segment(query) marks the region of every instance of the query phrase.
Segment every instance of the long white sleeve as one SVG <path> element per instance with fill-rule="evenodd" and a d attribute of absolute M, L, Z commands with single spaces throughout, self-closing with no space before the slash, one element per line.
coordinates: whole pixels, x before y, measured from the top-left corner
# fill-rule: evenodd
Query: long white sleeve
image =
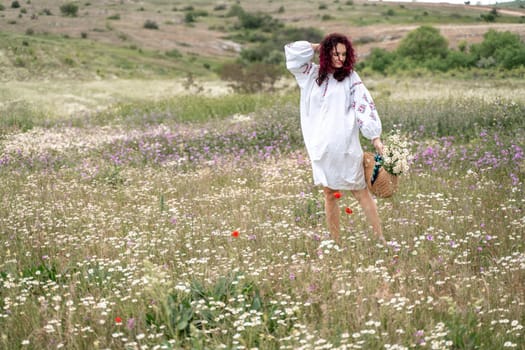
<path fill-rule="evenodd" d="M 314 51 L 311 45 L 308 41 L 295 41 L 297 42 L 290 43 L 285 46 L 286 66 L 292 73 L 296 72 L 301 71 L 305 64 L 308 64 L 313 59 Z"/>
<path fill-rule="evenodd" d="M 371 140 L 380 136 L 382 131 L 382 126 L 381 121 L 377 113 L 374 102 L 368 90 L 362 82 L 357 73 L 353 72 L 351 78 L 350 94 L 353 99 L 352 107 L 355 108 L 356 117 L 360 130 L 364 137 Z"/>
<path fill-rule="evenodd" d="M 308 41 L 295 41 L 297 42 L 290 43 L 285 46 L 286 67 L 295 77 L 300 87 L 303 88 L 307 81 L 314 71 L 316 66 L 312 62 L 314 51 L 311 45 Z"/>

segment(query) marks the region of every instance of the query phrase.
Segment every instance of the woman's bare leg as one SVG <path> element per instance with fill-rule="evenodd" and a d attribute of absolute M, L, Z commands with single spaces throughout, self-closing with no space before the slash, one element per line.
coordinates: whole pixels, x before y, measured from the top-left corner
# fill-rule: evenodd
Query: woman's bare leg
<path fill-rule="evenodd" d="M 338 191 L 325 187 L 323 188 L 325 199 L 325 208 L 327 224 L 329 230 L 332 238 L 335 242 L 340 243 L 340 210 L 337 201 L 339 200 L 333 195 Z"/>
<path fill-rule="evenodd" d="M 375 236 L 383 242 L 385 242 L 382 232 L 381 224 L 376 204 L 371 194 L 367 188 L 361 190 L 357 190 L 351 191 L 363 209 L 366 217 L 373 229 Z"/>

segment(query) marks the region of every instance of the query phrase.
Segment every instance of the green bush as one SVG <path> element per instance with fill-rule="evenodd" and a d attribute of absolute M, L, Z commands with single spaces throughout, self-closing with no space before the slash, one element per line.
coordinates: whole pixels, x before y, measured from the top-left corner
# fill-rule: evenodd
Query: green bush
<path fill-rule="evenodd" d="M 372 48 L 371 52 L 366 61 L 368 66 L 375 71 L 380 72 L 384 74 L 389 66 L 396 60 L 395 53 L 389 52 L 387 50 L 379 48 Z"/>
<path fill-rule="evenodd" d="M 180 51 L 176 49 L 172 49 L 172 50 L 165 52 L 166 56 L 174 58 L 178 58 L 183 56 L 182 55 Z"/>
<path fill-rule="evenodd" d="M 143 26 L 143 27 L 147 29 L 151 29 L 155 30 L 159 29 L 159 28 L 158 24 L 154 21 L 150 20 L 146 20 Z"/>
<path fill-rule="evenodd" d="M 187 11 L 185 15 L 185 23 L 191 23 L 196 22 L 197 18 L 200 17 L 204 17 L 208 16 L 208 12 L 204 10 L 190 10 L 192 11 Z"/>
<path fill-rule="evenodd" d="M 417 29 L 409 33 L 406 37 L 402 39 L 397 50 L 397 54 L 401 57 L 407 57 L 416 60 L 423 60 L 435 57 L 446 57 L 448 50 L 448 44 L 446 38 L 441 35 L 438 29 L 430 26 L 422 26 Z"/>
<path fill-rule="evenodd" d="M 63 15 L 66 16 L 76 17 L 79 9 L 77 4 L 72 3 L 67 3 L 60 6 L 60 10 Z"/>
<path fill-rule="evenodd" d="M 480 18 L 486 22 L 495 22 L 496 20 L 496 16 L 495 16 L 491 13 L 487 14 L 482 14 L 481 13 Z"/>
<path fill-rule="evenodd" d="M 216 5 L 214 8 L 214 11 L 222 11 L 227 9 L 227 5 L 223 4 L 218 4 L 220 5 Z"/>
<path fill-rule="evenodd" d="M 247 62 L 260 62 L 277 64 L 283 61 L 283 53 L 275 59 L 276 55 L 273 53 L 276 51 L 272 43 L 266 42 L 268 43 L 263 43 L 251 48 L 247 48 L 242 50 L 240 54 L 241 59 Z M 277 52 L 281 53 L 280 51 Z"/>
<path fill-rule="evenodd" d="M 275 30 L 284 26 L 284 24 L 278 20 L 267 14 L 262 13 L 258 13 L 254 14 L 246 12 L 242 12 L 238 17 L 239 21 L 237 28 L 240 29 L 256 30 L 260 30 L 264 32 L 271 32 Z"/>
<path fill-rule="evenodd" d="M 323 39 L 323 34 L 318 30 L 314 28 L 294 28 L 282 27 L 276 29 L 271 35 L 267 36 L 261 35 L 261 33 L 256 31 L 249 35 L 245 35 L 245 39 L 251 42 L 257 42 L 258 44 L 251 47 L 244 48 L 240 55 L 241 59 L 247 63 L 256 62 L 260 62 L 270 64 L 282 64 L 284 60 L 283 46 L 287 43 L 299 40 L 304 40 L 312 42 L 318 42 Z"/>
<path fill-rule="evenodd" d="M 471 45 L 468 49 L 466 42 L 459 43 L 458 50 L 449 50 L 446 45 L 446 41 L 435 28 L 426 26 L 409 33 L 401 43 L 398 49 L 392 53 L 379 49 L 373 49 L 371 53 L 366 60 L 358 65 L 359 70 L 367 69 L 386 74 L 390 74 L 402 71 L 411 71 L 415 72 L 419 69 L 434 71 L 443 71 L 472 69 L 476 67 L 483 69 L 498 68 L 509 70 L 525 66 L 525 44 L 521 40 L 519 35 L 508 32 L 498 32 L 492 29 L 485 33 L 483 42 Z"/>
<path fill-rule="evenodd" d="M 244 10 L 240 5 L 236 4 L 232 6 L 226 15 L 226 17 L 237 17 L 242 16 L 245 12 Z"/>
<path fill-rule="evenodd" d="M 508 31 L 504 32 L 498 32 L 492 29 L 485 33 L 483 42 L 471 46 L 470 51 L 477 61 L 485 61 L 491 57 L 495 62 L 495 65 L 505 68 L 513 68 L 521 65 L 525 65 L 525 60 L 523 56 L 523 50 L 525 50 L 525 45 L 521 40 L 519 34 L 514 34 Z"/>
<path fill-rule="evenodd" d="M 525 66 L 525 46 L 521 46 L 523 47 L 510 48 L 502 52 L 500 58 L 500 66 L 506 69 L 511 69 L 516 68 L 520 66 Z"/>
<path fill-rule="evenodd" d="M 240 30 L 239 34 L 235 35 L 235 40 L 240 41 L 256 43 L 254 46 L 246 47 L 241 51 L 241 59 L 246 63 L 258 62 L 269 64 L 282 64 L 284 59 L 283 52 L 283 47 L 286 43 L 299 40 L 306 40 L 312 42 L 319 42 L 323 37 L 323 33 L 314 28 L 293 28 L 287 27 L 280 21 L 266 14 L 257 13 L 253 14 L 246 12 L 240 6 L 236 5 L 230 9 L 230 13 L 236 13 L 239 19 L 236 29 Z"/>
<path fill-rule="evenodd" d="M 296 28 L 288 27 L 284 27 L 273 33 L 273 39 L 282 51 L 282 46 L 287 43 L 299 40 L 305 40 L 311 42 L 320 42 L 324 36 L 322 32 L 316 28 L 308 27 Z"/>
<path fill-rule="evenodd" d="M 471 55 L 463 51 L 450 50 L 445 58 L 446 66 L 449 69 L 462 68 L 466 68 L 471 67 L 475 65 L 475 58 Z"/>
<path fill-rule="evenodd" d="M 11 8 L 20 8 L 21 6 L 19 2 L 15 0 L 15 2 L 14 0 L 11 4 Z"/>
<path fill-rule="evenodd" d="M 195 14 L 194 16 L 193 12 L 187 12 L 185 15 L 184 19 L 185 23 L 192 23 L 196 21 Z"/>

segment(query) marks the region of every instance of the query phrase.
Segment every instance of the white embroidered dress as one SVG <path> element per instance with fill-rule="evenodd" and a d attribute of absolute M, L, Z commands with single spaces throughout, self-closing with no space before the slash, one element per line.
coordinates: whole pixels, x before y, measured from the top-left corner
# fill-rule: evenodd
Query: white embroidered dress
<path fill-rule="evenodd" d="M 359 129 L 364 137 L 371 140 L 380 136 L 382 130 L 380 118 L 378 117 L 372 97 L 355 71 L 349 76 L 339 83 L 330 73 L 320 87 L 315 81 L 318 75 L 319 66 L 312 62 L 314 51 L 308 41 L 298 41 L 285 46 L 286 64 L 287 68 L 295 77 L 300 88 L 300 107 L 301 127 L 306 148 L 311 161 L 315 185 L 320 185 L 336 190 L 351 190 L 364 189 L 366 186 L 363 167 L 363 152 L 359 138 Z"/>

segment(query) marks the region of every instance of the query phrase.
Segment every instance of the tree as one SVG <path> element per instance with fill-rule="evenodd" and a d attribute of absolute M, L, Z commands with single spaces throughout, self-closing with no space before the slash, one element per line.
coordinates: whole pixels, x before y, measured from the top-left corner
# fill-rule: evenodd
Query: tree
<path fill-rule="evenodd" d="M 416 60 L 424 60 L 439 57 L 445 57 L 448 53 L 448 43 L 445 37 L 441 35 L 438 29 L 430 26 L 422 26 L 411 32 L 404 38 L 402 40 L 397 50 L 397 54 L 402 57 L 410 58 Z"/>
<path fill-rule="evenodd" d="M 255 93 L 265 91 L 274 91 L 276 82 L 280 77 L 282 72 L 279 66 L 263 63 L 255 63 L 247 65 L 237 62 L 225 63 L 221 68 L 219 74 L 222 80 L 228 81 L 230 86 L 237 92 L 244 93 Z"/>

